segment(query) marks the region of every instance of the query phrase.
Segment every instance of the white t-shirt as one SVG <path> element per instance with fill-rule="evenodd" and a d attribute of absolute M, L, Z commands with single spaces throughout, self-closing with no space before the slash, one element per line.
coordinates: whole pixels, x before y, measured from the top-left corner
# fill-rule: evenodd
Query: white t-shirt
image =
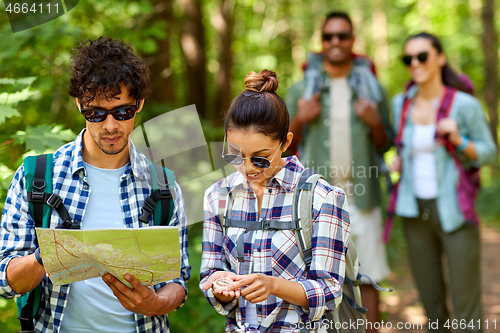
<path fill-rule="evenodd" d="M 257 316 L 257 311 L 256 304 L 250 303 L 252 302 L 247 301 L 247 305 L 245 311 L 246 318 L 245 322 L 249 324 L 253 327 L 256 328 L 260 325 L 259 324 Z"/>
<path fill-rule="evenodd" d="M 351 180 L 353 171 L 352 158 L 351 133 L 351 90 L 346 77 L 332 78 L 330 81 L 330 170 L 330 175 L 335 186 L 341 187 L 345 191 L 349 198 L 352 194 L 352 189 L 347 189 L 347 182 Z"/>
<path fill-rule="evenodd" d="M 437 183 L 436 162 L 434 154 L 435 146 L 435 140 L 436 124 L 428 124 L 424 125 L 418 124 L 414 124 L 411 151 L 411 167 L 413 192 L 417 198 L 424 199 L 433 199 L 437 197 L 438 192 Z"/>
<path fill-rule="evenodd" d="M 60 333 L 85 333 L 104 332 L 129 333 L 136 332 L 136 325 L 134 314 L 124 308 L 101 277 L 72 283 L 68 295 L 67 306 L 64 311 Z M 84 163 L 90 187 L 90 192 L 87 207 L 82 222 L 82 229 L 92 229 L 125 228 L 119 192 L 120 178 L 125 171 L 127 166 L 117 169 L 100 169 Z"/>

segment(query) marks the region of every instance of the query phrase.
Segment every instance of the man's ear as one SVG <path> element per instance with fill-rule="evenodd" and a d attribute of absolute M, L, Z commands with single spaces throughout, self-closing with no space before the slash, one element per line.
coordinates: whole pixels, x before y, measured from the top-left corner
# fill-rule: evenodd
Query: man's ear
<path fill-rule="evenodd" d="M 81 104 L 79 99 L 77 98 L 75 98 L 76 103 L 78 108 L 79 108 L 80 111 L 81 109 Z"/>
<path fill-rule="evenodd" d="M 144 105 L 145 99 L 141 99 L 143 100 L 140 100 L 138 109 L 137 109 L 136 113 L 139 113 L 142 109 Z"/>

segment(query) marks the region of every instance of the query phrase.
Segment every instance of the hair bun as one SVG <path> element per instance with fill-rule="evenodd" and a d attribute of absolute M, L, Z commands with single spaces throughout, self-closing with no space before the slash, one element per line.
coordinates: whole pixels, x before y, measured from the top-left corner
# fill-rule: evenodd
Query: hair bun
<path fill-rule="evenodd" d="M 275 72 L 264 69 L 258 73 L 254 72 L 251 72 L 246 76 L 244 81 L 245 87 L 248 90 L 256 92 L 275 92 L 279 85 L 277 76 Z"/>

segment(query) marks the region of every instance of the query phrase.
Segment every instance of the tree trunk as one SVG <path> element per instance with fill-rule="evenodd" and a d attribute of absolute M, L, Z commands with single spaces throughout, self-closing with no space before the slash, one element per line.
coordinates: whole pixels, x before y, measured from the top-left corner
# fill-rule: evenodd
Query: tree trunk
<path fill-rule="evenodd" d="M 152 19 L 155 20 L 162 20 L 167 22 L 166 35 L 165 39 L 160 40 L 156 39 L 158 46 L 158 52 L 154 55 L 148 58 L 151 70 L 151 82 L 152 98 L 159 102 L 168 102 L 173 105 L 175 103 L 174 84 L 171 65 L 170 36 L 172 35 L 174 23 L 174 19 L 172 11 L 173 0 L 153 0 L 152 3 L 155 7 L 155 13 Z"/>
<path fill-rule="evenodd" d="M 233 63 L 233 55 L 231 47 L 234 23 L 234 9 L 235 5 L 234 0 L 218 0 L 218 6 L 216 14 L 212 19 L 212 23 L 217 32 L 217 45 L 219 69 L 215 76 L 216 93 L 215 102 L 215 114 L 213 114 L 211 118 L 215 123 L 219 123 L 222 121 L 224 112 L 229 108 L 232 99 L 231 90 L 232 75 L 231 70 Z"/>
<path fill-rule="evenodd" d="M 202 11 L 202 0 L 180 0 L 180 4 L 184 11 L 184 19 L 181 36 L 181 45 L 186 61 L 186 69 L 188 89 L 187 96 L 187 103 L 196 105 L 197 110 L 200 116 L 206 117 L 206 56 L 205 47 L 206 43 L 204 31 Z"/>
<path fill-rule="evenodd" d="M 497 94 L 499 86 L 498 81 L 498 42 L 497 44 L 498 37 L 495 28 L 494 13 L 495 9 L 494 6 L 495 0 L 484 0 L 482 15 L 483 27 L 484 31 L 482 40 L 485 63 L 485 86 L 484 95 L 488 109 L 489 119 L 490 117 L 490 128 L 494 142 L 498 146 L 498 107 L 499 99 Z M 491 171 L 493 177 L 496 178 L 499 173 L 498 157 L 496 165 L 492 166 Z"/>
<path fill-rule="evenodd" d="M 484 0 L 482 15 L 483 26 L 484 30 L 482 41 L 485 61 L 485 89 L 484 94 L 488 109 L 490 121 L 490 128 L 495 142 L 498 147 L 498 137 L 497 133 L 498 125 L 498 105 L 499 101 L 497 93 L 499 88 L 498 79 L 498 46 L 497 42 L 498 38 L 495 28 L 494 15 L 495 10 L 494 6 L 495 0 Z"/>

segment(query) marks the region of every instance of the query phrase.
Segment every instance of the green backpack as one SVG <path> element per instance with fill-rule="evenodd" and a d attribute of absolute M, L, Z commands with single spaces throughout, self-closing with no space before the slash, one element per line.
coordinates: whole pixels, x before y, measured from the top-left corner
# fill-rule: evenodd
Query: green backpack
<path fill-rule="evenodd" d="M 243 221 L 230 219 L 233 201 L 229 192 L 228 181 L 222 186 L 219 195 L 219 220 L 225 236 L 229 227 L 236 227 L 246 229 L 245 233 L 254 230 L 294 230 L 299 252 L 307 267 L 309 268 L 312 260 L 312 238 L 313 234 L 312 223 L 312 213 L 314 189 L 319 179 L 325 179 L 322 175 L 315 173 L 312 169 L 306 168 L 301 174 L 297 185 L 294 190 L 292 205 L 292 221 L 267 221 L 255 222 L 249 225 L 249 221 Z M 343 298 L 338 308 L 333 311 L 328 311 L 326 315 L 328 322 L 327 328 L 329 333 L 365 333 L 364 324 L 352 329 L 350 323 L 357 323 L 357 319 L 365 319 L 367 309 L 362 306 L 360 287 L 361 277 L 366 277 L 378 291 L 393 291 L 379 287 L 371 278 L 358 272 L 359 263 L 354 244 L 351 240 L 346 255 L 344 285 L 342 290 Z M 238 238 L 237 245 L 238 260 L 243 261 L 244 249 L 243 234 Z M 307 328 L 302 332 L 310 332 Z"/>
<path fill-rule="evenodd" d="M 25 182 L 28 204 L 37 228 L 50 228 L 51 209 L 55 209 L 63 221 L 55 228 L 68 229 L 80 229 L 80 225 L 73 222 L 60 196 L 52 192 L 53 162 L 53 154 L 45 154 L 47 155 L 29 156 L 24 159 Z M 144 223 L 149 223 L 149 217 L 152 213 L 155 226 L 167 226 L 172 218 L 174 207 L 174 201 L 168 184 L 175 184 L 175 178 L 172 171 L 149 162 L 152 184 L 152 194 L 145 199 L 139 220 Z M 41 293 L 41 285 L 39 284 L 30 292 L 16 299 L 18 311 L 18 318 L 21 324 L 21 333 L 34 332 L 34 319 L 39 308 Z"/>

